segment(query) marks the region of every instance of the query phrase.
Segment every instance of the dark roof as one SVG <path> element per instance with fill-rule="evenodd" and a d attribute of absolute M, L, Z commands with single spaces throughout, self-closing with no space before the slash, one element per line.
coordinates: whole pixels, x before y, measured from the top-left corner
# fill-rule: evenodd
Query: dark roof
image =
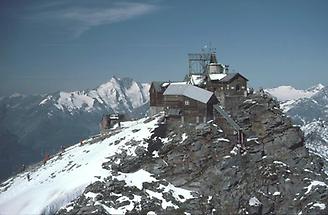
<path fill-rule="evenodd" d="M 151 88 L 153 85 L 153 89 L 154 88 L 156 92 L 163 93 L 170 84 L 184 84 L 184 85 L 188 83 L 186 82 L 168 81 L 153 81 L 151 84 Z"/>
<path fill-rule="evenodd" d="M 230 82 L 235 78 L 238 76 L 239 76 L 241 77 L 247 81 L 249 80 L 243 76 L 239 73 L 228 73 L 225 77 L 220 80 L 220 82 Z"/>
<path fill-rule="evenodd" d="M 154 88 L 156 92 L 164 92 L 164 90 L 161 85 L 165 82 L 159 81 L 153 81 L 151 84 Z"/>

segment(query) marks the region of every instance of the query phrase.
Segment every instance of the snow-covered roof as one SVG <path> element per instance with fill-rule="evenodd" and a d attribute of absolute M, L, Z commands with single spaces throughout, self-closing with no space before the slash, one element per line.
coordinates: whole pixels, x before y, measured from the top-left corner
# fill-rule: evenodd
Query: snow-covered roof
<path fill-rule="evenodd" d="M 187 84 L 187 82 L 179 82 L 163 81 L 153 81 L 152 84 L 154 88 L 157 92 L 163 93 L 168 86 L 172 84 L 175 85 Z"/>
<path fill-rule="evenodd" d="M 190 78 L 190 83 L 193 85 L 199 85 L 203 83 L 205 78 L 205 76 L 203 75 L 191 75 Z"/>
<path fill-rule="evenodd" d="M 184 85 L 188 83 L 186 82 L 166 82 L 162 84 L 163 88 L 165 84 L 167 86 L 170 85 Z"/>
<path fill-rule="evenodd" d="M 175 85 L 171 84 L 165 91 L 163 95 L 182 95 L 190 98 L 203 103 L 207 103 L 211 97 L 212 97 L 213 93 L 209 91 L 203 89 L 189 84 L 179 85 Z"/>
<path fill-rule="evenodd" d="M 209 79 L 212 80 L 220 80 L 227 76 L 227 74 L 221 73 L 217 74 L 209 74 Z"/>
<path fill-rule="evenodd" d="M 225 77 L 220 80 L 220 81 L 225 82 L 229 82 L 237 76 L 239 76 L 243 78 L 247 81 L 249 80 L 243 76 L 239 73 L 228 73 Z"/>
<path fill-rule="evenodd" d="M 161 84 L 161 87 L 167 87 L 170 83 L 169 82 L 165 82 Z"/>

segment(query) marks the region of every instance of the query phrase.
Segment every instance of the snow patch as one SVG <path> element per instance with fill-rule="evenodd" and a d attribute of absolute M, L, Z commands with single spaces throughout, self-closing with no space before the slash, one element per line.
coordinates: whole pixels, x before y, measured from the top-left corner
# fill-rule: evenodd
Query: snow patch
<path fill-rule="evenodd" d="M 328 187 L 327 184 L 326 184 L 323 182 L 314 180 L 312 181 L 311 181 L 310 185 L 306 187 L 303 188 L 308 190 L 305 192 L 305 195 L 309 193 L 312 189 L 314 187 L 319 186 L 323 186 Z"/>
<path fill-rule="evenodd" d="M 183 139 L 179 142 L 182 143 L 189 137 L 185 134 L 187 133 L 183 133 L 181 138 Z"/>
<path fill-rule="evenodd" d="M 179 202 L 184 202 L 188 199 L 189 199 L 193 198 L 192 193 L 192 191 L 181 188 L 176 187 L 170 183 L 167 186 L 161 185 L 159 187 L 160 190 L 164 190 L 160 192 L 153 191 L 148 189 L 146 189 L 147 194 L 151 197 L 149 198 L 155 198 L 161 200 L 162 204 L 162 208 L 165 209 L 168 207 L 174 207 L 175 209 L 179 208 L 178 206 L 172 203 L 172 201 L 168 201 L 164 198 L 163 193 L 171 193 L 175 200 Z"/>
<path fill-rule="evenodd" d="M 321 209 L 319 210 L 324 210 L 326 207 L 326 205 L 322 203 L 314 203 L 311 208 L 314 207 L 318 207 Z"/>
<path fill-rule="evenodd" d="M 230 140 L 225 138 L 218 138 L 218 141 L 229 142 L 230 142 Z"/>
<path fill-rule="evenodd" d="M 152 152 L 153 158 L 158 158 L 159 156 L 158 151 L 154 151 Z"/>
<path fill-rule="evenodd" d="M 273 161 L 274 164 L 277 164 L 283 166 L 288 167 L 288 165 L 280 161 Z"/>
<path fill-rule="evenodd" d="M 281 193 L 277 191 L 272 194 L 274 196 L 280 196 L 281 194 Z"/>
<path fill-rule="evenodd" d="M 237 155 L 239 150 L 238 147 L 234 146 L 234 147 L 230 152 L 230 154 L 235 155 Z"/>
<path fill-rule="evenodd" d="M 249 205 L 252 206 L 256 206 L 254 207 L 259 206 L 263 204 L 255 197 L 253 197 L 249 199 Z"/>
<path fill-rule="evenodd" d="M 117 201 L 121 203 L 121 202 L 125 201 L 129 201 L 129 204 L 127 205 L 122 206 L 116 209 L 117 208 L 112 208 L 98 202 L 95 203 L 95 205 L 100 205 L 110 214 L 124 214 L 130 211 L 134 208 L 135 203 L 137 203 L 141 201 L 141 197 L 136 195 L 133 195 L 133 199 L 132 200 L 125 196 L 123 196 L 116 200 Z"/>
<path fill-rule="evenodd" d="M 136 172 L 132 173 L 119 173 L 121 174 L 117 176 L 113 176 L 113 178 L 115 178 L 120 181 L 126 181 L 124 182 L 128 185 L 126 186 L 134 186 L 141 190 L 142 190 L 143 184 L 144 182 L 148 182 L 148 183 L 152 182 L 157 181 L 150 173 L 144 170 L 141 169 Z"/>

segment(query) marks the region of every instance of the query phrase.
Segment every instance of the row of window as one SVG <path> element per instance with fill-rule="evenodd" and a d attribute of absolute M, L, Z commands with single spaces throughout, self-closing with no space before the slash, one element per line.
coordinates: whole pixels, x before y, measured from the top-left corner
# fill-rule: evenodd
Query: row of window
<path fill-rule="evenodd" d="M 241 86 L 240 88 L 240 85 L 232 86 L 230 87 L 228 84 L 226 87 L 227 90 L 231 89 L 229 90 L 233 90 L 240 91 L 241 89 L 244 90 L 245 90 L 245 86 Z M 224 90 L 224 87 L 223 86 L 218 89 L 223 90 Z M 218 88 L 214 88 L 214 91 L 218 90 L 216 89 Z"/>

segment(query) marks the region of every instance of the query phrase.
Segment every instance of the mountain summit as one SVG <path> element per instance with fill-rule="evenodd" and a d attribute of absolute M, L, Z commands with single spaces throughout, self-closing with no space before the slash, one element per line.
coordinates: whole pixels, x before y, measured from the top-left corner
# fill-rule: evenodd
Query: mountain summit
<path fill-rule="evenodd" d="M 27 213 L 46 214 L 212 214 L 294 214 L 327 214 L 328 182 L 323 170 L 323 163 L 320 157 L 309 154 L 305 147 L 303 134 L 299 127 L 295 127 L 279 108 L 279 104 L 273 99 L 265 94 L 255 94 L 250 96 L 240 105 L 236 120 L 243 128 L 248 138 L 244 148 L 232 139 L 227 139 L 226 131 L 212 121 L 196 124 L 186 124 L 172 123 L 162 114 L 136 121 L 126 122 L 102 135 L 97 135 L 67 149 L 63 152 L 52 157 L 44 164 L 37 164 L 2 183 L 0 189 L 0 213 L 23 214 Z"/>
<path fill-rule="evenodd" d="M 65 111 L 71 112 L 73 114 L 77 111 L 85 111 L 89 112 L 98 110 L 103 109 L 111 110 L 115 112 L 131 113 L 134 109 L 139 107 L 147 103 L 149 99 L 148 92 L 149 88 L 149 84 L 143 84 L 136 82 L 129 78 L 125 78 L 121 79 L 114 76 L 108 82 L 101 85 L 95 89 L 91 90 L 87 90 L 68 92 L 62 92 L 44 96 L 47 97 L 39 103 L 42 107 L 50 103 L 60 110 Z"/>

